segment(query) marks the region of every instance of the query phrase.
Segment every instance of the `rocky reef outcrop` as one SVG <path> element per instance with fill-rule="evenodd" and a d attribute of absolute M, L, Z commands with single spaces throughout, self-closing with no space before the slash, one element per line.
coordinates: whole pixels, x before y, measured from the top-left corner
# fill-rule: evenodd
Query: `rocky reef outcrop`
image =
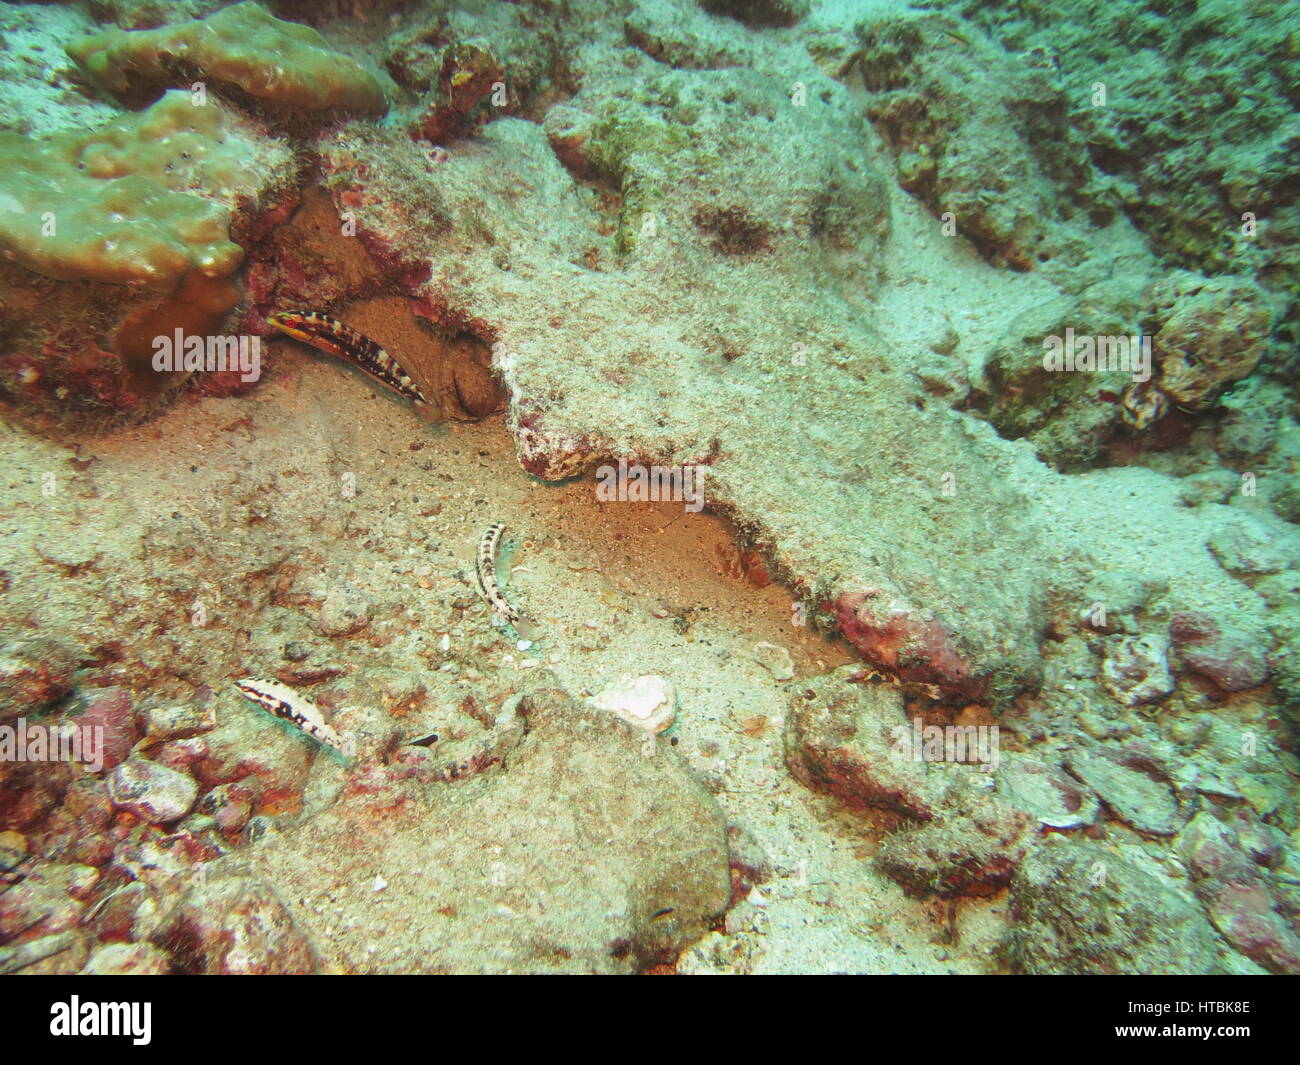
<path fill-rule="evenodd" d="M 36 112 L 23 116 L 23 64 L 0 57 L 0 394 L 12 419 L 73 447 L 94 427 L 204 397 L 244 396 L 250 406 L 224 429 L 249 458 L 201 515 L 140 488 L 157 514 L 130 545 L 145 578 L 119 589 L 113 549 L 80 534 L 81 510 L 43 537 L 16 530 L 18 586 L 0 569 L 0 726 L 20 718 L 104 729 L 98 769 L 0 763 L 0 869 L 15 885 L 0 900 L 1 965 L 41 971 L 646 971 L 684 956 L 686 969 L 748 964 L 774 862 L 750 855 L 719 801 L 718 739 L 680 758 L 665 714 L 659 739 L 580 703 L 549 680 L 507 693 L 479 671 L 536 668 L 462 621 L 474 593 L 448 541 L 495 515 L 460 470 L 463 425 L 504 410 L 520 487 L 553 499 L 618 461 L 694 470 L 707 508 L 736 531 L 740 574 L 792 592 L 791 625 L 841 638 L 858 663 L 803 672 L 771 642 L 753 664 L 786 702 L 779 730 L 755 713 L 736 732 L 780 739 L 772 772 L 807 807 L 841 819 L 875 885 L 950 913 L 1007 892 L 1004 968 L 1025 972 L 1296 972 L 1296 731 L 1300 713 L 1300 423 L 1296 415 L 1294 38 L 1277 3 L 1219 14 L 1121 0 L 1103 32 L 1045 25 L 1035 12 L 963 0 L 908 12 L 804 0 L 399 4 L 367 23 L 302 5 L 104 2 L 101 25 L 49 61 Z M 303 353 L 270 338 L 267 315 L 289 307 L 334 314 L 391 352 L 431 402 L 423 436 L 390 454 L 383 422 L 341 431 L 288 372 Z M 231 714 L 228 680 L 257 668 L 311 691 L 358 743 L 358 763 L 337 762 L 265 715 Z M 157 338 L 232 336 L 267 340 L 267 382 L 204 365 L 158 370 Z M 46 5 L 0 23 L 18 44 L 91 28 L 82 11 Z M 29 518 L 66 483 L 48 469 L 16 464 L 8 490 Z M 269 454 L 254 440 L 254 402 L 290 411 L 298 435 Z M 85 586 L 53 597 L 66 619 L 50 633 L 31 567 Z M 438 587 L 439 651 L 405 594 Z M 78 453 L 73 507 L 111 507 Z M 1000 735 L 995 761 L 947 745 Z M 200 472 L 195 456 L 158 463 L 161 477 Z M 215 641 L 202 620 L 215 603 L 227 611 Z"/>
<path fill-rule="evenodd" d="M 431 786 L 384 773 L 349 786 L 338 802 L 284 837 L 266 840 L 252 852 L 256 865 L 281 893 L 300 901 L 295 912 L 330 963 L 348 971 L 628 973 L 673 958 L 724 912 L 731 894 L 726 823 L 716 803 L 665 742 L 602 711 L 583 709 L 562 691 L 540 685 L 500 718 L 496 726 L 509 732 L 481 769 L 462 781 Z M 361 902 L 373 916 L 341 925 L 331 908 Z M 353 846 L 359 835 L 370 841 L 363 852 Z"/>

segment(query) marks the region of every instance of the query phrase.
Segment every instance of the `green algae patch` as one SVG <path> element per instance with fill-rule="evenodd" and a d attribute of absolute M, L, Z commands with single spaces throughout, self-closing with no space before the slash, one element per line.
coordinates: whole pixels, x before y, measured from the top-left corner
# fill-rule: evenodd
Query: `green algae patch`
<path fill-rule="evenodd" d="M 387 111 L 387 102 L 380 82 L 356 61 L 334 50 L 317 31 L 299 24 L 278 20 L 251 0 L 246 0 L 203 19 L 155 29 L 130 31 L 114 28 L 73 41 L 65 51 L 100 86 L 119 95 L 128 92 L 137 81 L 172 86 L 180 79 L 200 78 L 233 85 L 261 101 L 288 108 L 314 111 L 336 109 L 371 112 Z"/>
<path fill-rule="evenodd" d="M 228 207 L 191 191 L 201 188 L 232 200 L 247 179 L 243 174 L 248 147 L 228 126 L 227 112 L 218 105 L 193 106 L 187 93 L 169 93 L 143 113 L 118 119 L 96 130 L 59 133 L 37 141 L 15 134 L 0 134 L 0 154 L 12 162 L 0 175 L 0 255 L 34 272 L 56 279 L 142 284 L 154 289 L 169 289 L 191 268 L 209 277 L 229 276 L 238 268 L 244 253 L 229 237 Z"/>

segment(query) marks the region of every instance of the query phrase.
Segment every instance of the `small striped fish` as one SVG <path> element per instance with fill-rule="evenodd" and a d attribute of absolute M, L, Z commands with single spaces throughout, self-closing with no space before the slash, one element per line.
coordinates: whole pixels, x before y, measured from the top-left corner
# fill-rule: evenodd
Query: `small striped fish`
<path fill-rule="evenodd" d="M 234 686 L 244 697 L 268 710 L 272 715 L 291 724 L 319 742 L 348 756 L 352 754 L 352 744 L 339 735 L 333 727 L 326 722 L 320 709 L 288 686 L 275 682 L 252 679 L 242 679 L 234 682 Z"/>
<path fill-rule="evenodd" d="M 496 558 L 502 536 L 507 526 L 502 521 L 491 525 L 480 539 L 477 558 L 477 575 L 480 591 L 495 613 L 513 625 L 517 633 L 525 640 L 533 639 L 538 634 L 539 626 L 510 605 L 501 590 L 496 575 Z"/>
<path fill-rule="evenodd" d="M 403 368 L 381 345 L 332 317 L 314 311 L 280 311 L 269 316 L 267 320 L 272 327 L 294 338 L 355 365 L 381 384 L 414 402 L 418 407 L 427 409 L 431 406 L 412 379 Z"/>

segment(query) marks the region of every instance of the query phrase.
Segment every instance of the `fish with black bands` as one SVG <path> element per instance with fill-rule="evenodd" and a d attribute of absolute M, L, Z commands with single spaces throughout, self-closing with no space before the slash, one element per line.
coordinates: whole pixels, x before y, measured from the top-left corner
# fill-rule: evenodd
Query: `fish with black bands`
<path fill-rule="evenodd" d="M 477 576 L 480 591 L 495 613 L 510 623 L 524 640 L 534 639 L 539 629 L 537 624 L 509 604 L 501 590 L 496 575 L 496 558 L 502 536 L 507 526 L 502 521 L 491 525 L 480 539 L 477 558 Z"/>
<path fill-rule="evenodd" d="M 410 400 L 420 409 L 427 409 L 431 406 L 406 370 L 378 343 L 334 318 L 318 312 L 293 310 L 275 312 L 266 319 L 271 326 L 287 335 L 353 364 L 384 386 Z"/>
<path fill-rule="evenodd" d="M 349 739 L 342 736 L 327 722 L 321 710 L 295 690 L 279 683 L 251 678 L 234 680 L 234 687 L 244 697 L 268 710 L 274 716 L 289 723 L 320 743 L 338 751 L 346 757 L 351 757 L 353 753 L 352 744 Z"/>

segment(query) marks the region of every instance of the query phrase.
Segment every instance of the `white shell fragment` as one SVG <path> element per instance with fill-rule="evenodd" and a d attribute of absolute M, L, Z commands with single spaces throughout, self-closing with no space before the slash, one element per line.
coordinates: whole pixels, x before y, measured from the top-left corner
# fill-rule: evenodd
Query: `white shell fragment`
<path fill-rule="evenodd" d="M 624 679 L 603 689 L 592 701 L 598 708 L 612 712 L 630 723 L 651 733 L 659 733 L 669 728 L 675 719 L 677 695 L 672 683 L 658 675 L 644 675 L 631 679 Z"/>

